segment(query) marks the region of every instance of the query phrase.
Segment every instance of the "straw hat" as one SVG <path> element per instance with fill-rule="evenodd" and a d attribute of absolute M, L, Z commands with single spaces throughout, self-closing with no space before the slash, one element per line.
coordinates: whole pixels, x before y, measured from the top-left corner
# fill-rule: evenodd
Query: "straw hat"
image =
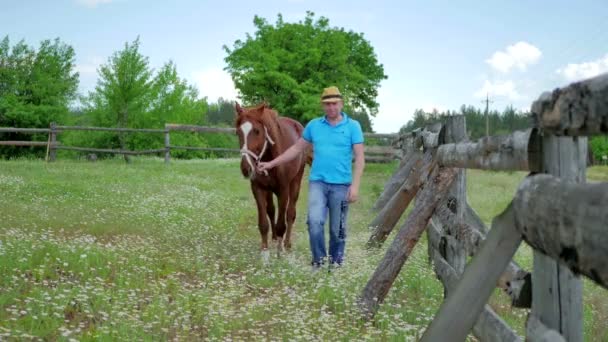
<path fill-rule="evenodd" d="M 325 88 L 321 96 L 321 102 L 326 103 L 334 102 L 338 102 L 342 100 L 342 96 L 339 90 L 336 86 L 330 86 L 332 87 Z"/>

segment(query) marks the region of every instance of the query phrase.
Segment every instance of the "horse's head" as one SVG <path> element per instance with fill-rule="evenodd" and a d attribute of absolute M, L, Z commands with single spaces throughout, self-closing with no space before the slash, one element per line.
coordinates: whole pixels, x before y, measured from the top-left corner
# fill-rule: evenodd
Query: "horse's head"
<path fill-rule="evenodd" d="M 268 126 L 268 122 L 269 112 L 273 111 L 264 103 L 260 106 L 249 108 L 243 108 L 236 102 L 236 110 L 237 116 L 235 126 L 239 142 L 241 153 L 241 169 L 242 173 L 245 178 L 254 179 L 256 175 L 256 171 L 257 163 L 262 159 L 265 154 L 270 152 L 271 146 L 275 144 L 274 140 L 271 137 L 270 131 L 272 128 Z"/>

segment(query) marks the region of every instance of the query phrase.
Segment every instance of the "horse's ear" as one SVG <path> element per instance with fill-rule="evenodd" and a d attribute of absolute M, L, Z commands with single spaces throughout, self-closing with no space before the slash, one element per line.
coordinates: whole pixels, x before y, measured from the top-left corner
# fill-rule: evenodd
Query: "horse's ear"
<path fill-rule="evenodd" d="M 243 109 L 238 102 L 235 102 L 235 107 L 237 115 L 241 115 L 243 113 Z"/>

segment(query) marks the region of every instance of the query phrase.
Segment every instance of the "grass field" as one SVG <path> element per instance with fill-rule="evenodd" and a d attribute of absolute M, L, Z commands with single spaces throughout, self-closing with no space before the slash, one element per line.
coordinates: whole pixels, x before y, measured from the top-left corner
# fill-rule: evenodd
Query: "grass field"
<path fill-rule="evenodd" d="M 256 213 L 248 182 L 242 179 L 235 160 L 174 161 L 168 167 L 159 159 L 136 159 L 129 165 L 118 159 L 92 163 L 62 160 L 52 164 L 28 160 L 0 161 L 0 340 L 38 338 L 46 340 L 314 340 L 415 340 L 429 323 L 442 300 L 443 290 L 427 261 L 424 238 L 405 266 L 374 321 L 365 323 L 359 316 L 354 302 L 387 248 L 368 253 L 364 248 L 369 232 L 367 226 L 374 216 L 370 209 L 395 165 L 367 165 L 359 202 L 351 207 L 346 266 L 337 272 L 311 274 L 305 221 L 307 192 L 305 180 L 300 199 L 293 252 L 264 266 L 260 261 Z M 506 207 L 524 174 L 473 171 L 467 173 L 468 200 L 486 223 Z M 585 280 L 584 287 L 584 325 L 586 341 L 608 340 L 608 292 Z M 522 335 L 528 310 L 511 309 L 506 296 L 496 289 L 490 303 L 498 313 Z M 531 269 L 532 253 L 528 247 L 522 245 L 515 258 L 526 269 Z M 588 179 L 608 181 L 608 166 L 588 170 Z"/>

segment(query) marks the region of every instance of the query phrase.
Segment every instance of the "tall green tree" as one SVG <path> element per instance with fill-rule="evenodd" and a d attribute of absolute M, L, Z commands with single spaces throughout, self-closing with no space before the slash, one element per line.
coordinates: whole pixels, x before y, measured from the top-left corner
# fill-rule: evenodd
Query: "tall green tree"
<path fill-rule="evenodd" d="M 99 69 L 99 76 L 95 90 L 90 93 L 84 102 L 85 106 L 80 118 L 80 124 L 109 127 L 148 128 L 162 128 L 166 123 L 203 124 L 208 107 L 205 98 L 199 98 L 198 90 L 184 79 L 179 77 L 175 63 L 169 60 L 156 72 L 150 68 L 148 58 L 140 52 L 140 40 L 138 39 L 130 43 L 126 43 L 123 49 L 114 53 Z M 95 139 L 90 139 L 90 134 L 85 135 L 73 134 L 72 144 L 109 148 L 110 147 L 134 150 L 158 148 L 164 145 L 163 136 L 144 133 L 125 133 L 109 134 L 97 134 Z M 172 144 L 187 146 L 207 146 L 207 138 L 200 135 L 176 134 L 171 135 Z M 172 155 L 177 157 L 187 155 L 177 152 Z"/>
<path fill-rule="evenodd" d="M 37 49 L 29 46 L 22 40 L 11 47 L 9 37 L 5 36 L 0 42 L 0 126 L 29 127 L 48 127 L 50 123 L 54 121 L 61 122 L 68 114 L 70 101 L 76 99 L 79 75 L 75 70 L 75 54 L 72 47 L 61 42 L 58 38 L 53 40 L 43 40 Z M 0 154 L 7 156 L 14 155 L 27 151 L 23 148 L 1 147 Z M 30 135 L 22 135 L 11 133 L 3 133 L 2 140 L 25 140 L 33 137 Z"/>
<path fill-rule="evenodd" d="M 222 125 L 233 126 L 235 119 L 235 104 L 233 101 L 227 100 L 223 98 L 219 98 L 217 102 L 209 104 L 209 109 L 207 115 L 207 122 L 211 125 Z"/>
<path fill-rule="evenodd" d="M 129 123 L 135 121 L 146 113 L 151 99 L 152 73 L 149 66 L 148 58 L 142 55 L 139 50 L 140 42 L 138 37 L 133 43 L 125 43 L 124 49 L 114 53 L 109 59 L 107 63 L 102 65 L 99 70 L 99 77 L 94 91 L 90 93 L 87 106 L 95 125 L 124 128 L 129 127 Z M 125 133 L 118 133 L 118 139 L 121 149 L 127 149 Z"/>
<path fill-rule="evenodd" d="M 382 65 L 378 61 L 373 48 L 360 32 L 347 31 L 343 28 L 331 27 L 327 18 L 323 17 L 316 19 L 313 12 L 307 12 L 305 19 L 296 23 L 285 23 L 280 13 L 275 24 L 270 24 L 263 18 L 255 16 L 253 22 L 257 31 L 252 35 L 247 34 L 245 40 L 236 40 L 232 48 L 225 46 L 227 70 L 230 74 L 245 103 L 252 104 L 265 100 L 282 114 L 305 122 L 319 115 L 320 109 L 319 97 L 324 87 L 335 85 L 339 87 L 345 98 L 345 110 L 375 116 L 378 110 L 377 90 L 381 81 L 387 78 Z"/>
<path fill-rule="evenodd" d="M 144 116 L 134 123 L 136 127 L 163 127 L 165 123 L 181 123 L 196 124 L 200 125 L 204 123 L 208 105 L 204 99 L 199 99 L 198 90 L 193 86 L 188 84 L 186 80 L 179 77 L 175 63 L 170 61 L 161 67 L 154 77 L 151 88 L 151 100 L 148 114 Z"/>

